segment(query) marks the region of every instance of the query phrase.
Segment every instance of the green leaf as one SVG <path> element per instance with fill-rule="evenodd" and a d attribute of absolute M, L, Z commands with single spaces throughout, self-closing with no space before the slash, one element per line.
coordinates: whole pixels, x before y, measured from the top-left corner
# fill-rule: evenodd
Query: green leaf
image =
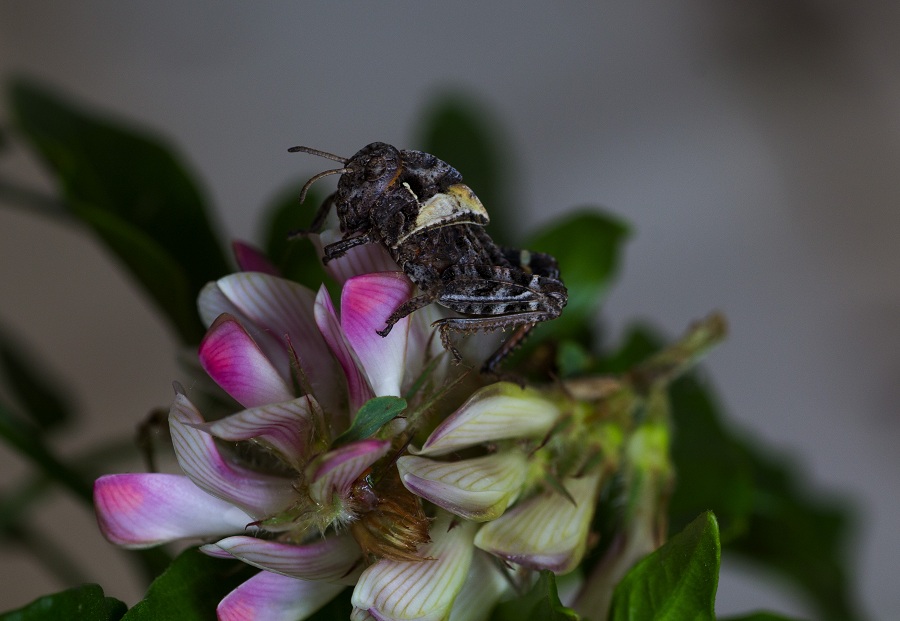
<path fill-rule="evenodd" d="M 580 617 L 572 610 L 562 605 L 558 596 L 555 574 L 547 570 L 542 570 L 539 579 L 527 594 L 504 602 L 496 606 L 490 618 L 491 621 L 577 621 Z"/>
<path fill-rule="evenodd" d="M 568 289 L 568 303 L 560 318 L 541 325 L 535 333 L 535 340 L 558 339 L 580 335 L 585 326 L 593 325 L 598 308 L 617 271 L 624 243 L 629 233 L 627 226 L 616 218 L 594 211 L 585 211 L 571 215 L 562 221 L 530 238 L 526 245 L 527 250 L 547 253 L 555 257 L 559 264 L 560 274 Z"/>
<path fill-rule="evenodd" d="M 7 443 L 28 459 L 46 476 L 67 488 L 83 501 L 90 505 L 92 501 L 92 485 L 71 468 L 56 458 L 44 442 L 34 426 L 26 421 L 14 415 L 8 407 L 0 402 L 0 438 L 4 439 Z"/>
<path fill-rule="evenodd" d="M 860 619 L 847 577 L 848 566 L 846 542 L 850 519 L 845 503 L 810 493 L 797 471 L 797 466 L 731 429 L 723 420 L 723 414 L 710 386 L 691 373 L 670 386 L 670 404 L 674 426 L 672 456 L 677 476 L 677 484 L 669 505 L 671 531 L 676 532 L 701 511 L 713 510 L 721 525 L 721 538 L 727 554 L 737 554 L 767 570 L 775 572 L 803 590 L 817 606 L 820 618 L 830 621 Z M 645 326 L 631 330 L 622 349 L 597 366 L 599 372 L 622 373 L 642 361 L 659 349 L 663 340 Z"/>
<path fill-rule="evenodd" d="M 634 566 L 615 589 L 609 617 L 610 621 L 648 621 L 655 620 L 688 621 L 715 620 L 714 609 L 720 559 L 719 531 L 715 516 L 710 512 L 705 512 L 660 548 Z"/>
<path fill-rule="evenodd" d="M 497 145 L 503 142 L 498 133 L 499 122 L 491 118 L 484 107 L 472 100 L 458 94 L 450 94 L 439 97 L 426 109 L 421 129 L 417 132 L 420 149 L 436 156 L 454 167 L 463 175 L 464 181 L 478 196 L 488 212 L 491 222 L 486 230 L 497 244 L 509 245 L 515 230 L 515 216 L 507 189 L 507 172 L 510 167 L 507 155 Z"/>
<path fill-rule="evenodd" d="M 196 549 L 189 549 L 178 556 L 166 571 L 152 583 L 145 597 L 123 616 L 123 621 L 166 621 L 176 619 L 180 621 L 214 621 L 216 617 L 216 607 L 222 598 L 257 571 L 244 563 L 212 558 L 201 553 Z"/>
<path fill-rule="evenodd" d="M 80 586 L 40 598 L 20 609 L 0 615 L 0 621 L 118 621 L 126 611 L 126 604 L 114 598 L 105 597 L 101 587 L 94 584 Z"/>
<path fill-rule="evenodd" d="M 111 250 L 116 253 L 129 270 L 143 285 L 162 311 L 167 315 L 184 343 L 198 343 L 203 334 L 203 328 L 199 320 L 195 304 L 196 295 L 191 289 L 187 274 L 178 263 L 151 238 L 142 231 L 112 213 L 80 203 L 75 209 L 80 218 L 90 225 Z"/>
<path fill-rule="evenodd" d="M 800 621 L 800 620 L 792 617 L 790 618 L 777 614 L 769 612 L 755 612 L 737 617 L 733 617 L 719 618 L 719 621 Z"/>
<path fill-rule="evenodd" d="M 372 398 L 364 404 L 358 412 L 351 427 L 337 438 L 333 443 L 333 447 L 341 446 L 356 441 L 371 437 L 384 425 L 395 418 L 406 409 L 407 403 L 405 399 L 393 396 L 385 396 Z"/>
<path fill-rule="evenodd" d="M 59 426 L 73 418 L 73 410 L 60 390 L 54 384 L 44 365 L 38 362 L 14 342 L 12 338 L 0 331 L 0 368 L 5 376 L 5 384 L 8 388 L 12 397 L 16 399 L 22 410 L 42 432 Z"/>
<path fill-rule="evenodd" d="M 153 255 L 168 267 L 179 266 L 184 273 L 187 300 L 180 306 L 191 305 L 205 283 L 226 274 L 230 269 L 208 217 L 205 201 L 182 164 L 161 141 L 145 132 L 109 120 L 96 113 L 81 109 L 61 96 L 28 80 L 18 79 L 13 82 L 10 91 L 10 103 L 15 124 L 57 178 L 63 197 L 76 216 L 92 215 L 87 222 L 108 242 L 109 229 L 137 231 L 155 244 Z M 120 242 L 111 249 L 130 267 L 143 266 L 136 276 L 156 299 L 160 287 L 146 283 L 147 274 L 156 268 L 146 264 L 147 242 L 132 256 L 128 245 Z M 170 315 L 183 338 L 197 339 L 195 331 L 186 330 L 179 317 Z M 157 299 L 162 308 L 170 310 L 172 303 Z M 105 219 L 95 216 L 97 212 L 106 213 Z M 98 229 L 98 221 L 107 226 Z"/>
<path fill-rule="evenodd" d="M 311 241 L 303 238 L 290 239 L 290 234 L 298 230 L 306 229 L 310 224 L 322 200 L 313 190 L 308 193 L 303 204 L 299 203 L 300 191 L 304 183 L 298 183 L 279 194 L 265 211 L 266 228 L 264 234 L 264 247 L 267 255 L 284 277 L 300 283 L 315 291 L 324 282 L 329 282 L 330 278 L 324 270 L 321 259 Z"/>

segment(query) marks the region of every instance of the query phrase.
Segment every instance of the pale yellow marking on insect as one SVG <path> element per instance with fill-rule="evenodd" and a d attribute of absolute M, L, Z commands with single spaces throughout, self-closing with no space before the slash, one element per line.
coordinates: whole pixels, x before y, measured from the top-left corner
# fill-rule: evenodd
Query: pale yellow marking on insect
<path fill-rule="evenodd" d="M 489 221 L 489 217 L 485 208 L 473 191 L 467 186 L 463 184 L 456 184 L 449 187 L 447 192 L 434 195 L 420 206 L 414 226 L 407 234 L 398 240 L 398 244 L 411 235 L 425 229 L 432 229 L 455 224 L 467 224 L 486 225 Z"/>
<path fill-rule="evenodd" d="M 415 193 L 411 188 L 408 182 L 403 182 L 402 185 L 412 196 L 417 203 L 419 202 L 418 196 Z"/>

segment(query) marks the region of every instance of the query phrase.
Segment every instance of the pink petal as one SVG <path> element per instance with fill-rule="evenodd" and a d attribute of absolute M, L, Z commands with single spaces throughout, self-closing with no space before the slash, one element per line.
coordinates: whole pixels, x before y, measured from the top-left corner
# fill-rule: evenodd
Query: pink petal
<path fill-rule="evenodd" d="M 312 615 L 344 589 L 344 585 L 337 585 L 319 581 L 306 581 L 288 577 L 266 571 L 262 571 L 239 586 L 225 597 L 217 606 L 218 621 L 301 621 Z"/>
<path fill-rule="evenodd" d="M 341 285 L 351 278 L 358 275 L 380 272 L 399 271 L 398 266 L 385 248 L 380 243 L 372 243 L 352 248 L 343 256 L 333 260 L 325 265 L 325 270 Z M 321 256 L 323 246 L 340 240 L 343 236 L 338 229 L 326 229 L 319 235 L 312 238 Z"/>
<path fill-rule="evenodd" d="M 254 519 L 233 505 L 212 496 L 195 486 L 188 477 L 181 475 L 149 473 L 145 474 L 120 474 L 103 476 L 96 481 L 94 487 L 94 500 L 100 530 L 108 540 L 115 544 L 132 549 L 145 548 L 183 538 L 220 536 L 242 531 Z"/>
<path fill-rule="evenodd" d="M 200 548 L 205 552 L 212 550 L 217 557 L 219 549 L 236 558 L 256 567 L 295 578 L 307 580 L 319 580 L 349 585 L 354 584 L 363 567 L 361 550 L 353 537 L 348 535 L 332 535 L 305 545 L 291 544 L 245 536 L 233 536 Z"/>
<path fill-rule="evenodd" d="M 321 412 L 311 396 L 305 396 L 288 402 L 266 405 L 246 410 L 211 423 L 205 423 L 197 428 L 223 440 L 234 441 L 244 441 L 253 439 L 271 447 L 290 465 L 299 467 L 305 459 L 315 430 L 322 428 Z"/>
<path fill-rule="evenodd" d="M 400 390 L 405 368 L 409 318 L 405 318 L 396 323 L 388 337 L 381 337 L 376 331 L 384 328 L 388 317 L 402 304 L 411 298 L 413 285 L 402 272 L 384 272 L 356 276 L 347 281 L 342 289 L 341 302 L 341 325 L 348 341 L 357 355 L 377 396 L 401 396 Z"/>
<path fill-rule="evenodd" d="M 352 485 L 363 473 L 370 466 L 388 452 L 391 442 L 371 439 L 352 443 L 327 453 L 313 462 L 308 469 L 310 483 L 310 496 L 319 503 L 331 504 L 333 493 L 342 498 L 347 498 Z"/>
<path fill-rule="evenodd" d="M 199 354 L 201 365 L 214 381 L 236 400 L 247 408 L 292 400 L 295 396 L 269 360 L 262 352 L 256 343 L 234 317 L 222 314 L 212 325 L 200 345 Z"/>
<path fill-rule="evenodd" d="M 232 249 L 237 263 L 241 271 L 248 272 L 258 272 L 276 276 L 280 276 L 279 270 L 275 267 L 264 253 L 260 250 L 248 243 L 237 240 L 232 240 Z"/>
<path fill-rule="evenodd" d="M 269 337 L 261 346 L 279 370 L 290 368 L 289 343 L 298 358 L 302 371 L 312 386 L 314 393 L 326 409 L 336 406 L 338 394 L 336 388 L 337 368 L 326 344 L 317 327 L 313 307 L 316 298 L 311 290 L 295 282 L 258 273 L 238 273 L 221 278 L 217 284 L 225 297 L 246 317 Z M 277 355 L 269 350 L 268 342 L 274 343 L 278 351 Z"/>
<path fill-rule="evenodd" d="M 230 463 L 220 454 L 212 436 L 196 427 L 204 422 L 199 412 L 184 395 L 178 394 L 170 411 L 169 420 L 173 445 L 180 466 L 196 485 L 207 492 L 239 507 L 257 519 L 274 514 L 291 504 L 296 499 L 291 479 L 260 474 Z"/>
<path fill-rule="evenodd" d="M 328 292 L 323 285 L 317 295 L 314 309 L 316 322 L 324 338 L 343 370 L 347 383 L 351 412 L 355 413 L 364 403 L 375 396 L 356 358 L 349 345 L 338 320 Z"/>

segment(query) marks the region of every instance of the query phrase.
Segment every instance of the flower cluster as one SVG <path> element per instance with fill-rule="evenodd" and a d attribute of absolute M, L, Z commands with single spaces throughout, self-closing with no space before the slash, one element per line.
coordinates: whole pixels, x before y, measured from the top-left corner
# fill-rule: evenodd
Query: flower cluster
<path fill-rule="evenodd" d="M 148 473 L 105 475 L 95 484 L 95 500 L 101 531 L 111 541 L 126 548 L 143 548 L 185 538 L 206 541 L 200 550 L 215 557 L 235 558 L 263 570 L 223 598 L 217 610 L 220 620 L 303 620 L 348 586 L 352 586 L 353 619 L 480 619 L 512 586 L 526 587 L 535 570 L 548 569 L 560 575 L 576 569 L 588 545 L 591 522 L 601 487 L 616 468 L 623 437 L 617 417 L 557 389 L 539 390 L 502 382 L 474 388 L 461 400 L 448 387 L 467 386 L 431 334 L 429 308 L 400 321 L 386 339 L 376 334 L 387 316 L 413 295 L 413 286 L 379 248 L 361 247 L 329 265 L 341 286 L 339 313 L 324 286 L 317 293 L 277 276 L 264 259 L 242 245 L 237 255 L 244 270 L 208 285 L 199 298 L 200 315 L 209 329 L 198 350 L 201 367 L 243 410 L 209 423 L 180 386 L 168 419 L 181 474 Z"/>

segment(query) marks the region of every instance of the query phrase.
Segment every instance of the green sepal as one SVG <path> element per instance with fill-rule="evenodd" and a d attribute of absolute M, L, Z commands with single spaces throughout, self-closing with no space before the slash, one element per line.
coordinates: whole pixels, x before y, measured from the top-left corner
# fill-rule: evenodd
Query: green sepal
<path fill-rule="evenodd" d="M 0 621 L 119 621 L 128 609 L 124 603 L 114 598 L 105 596 L 101 587 L 95 584 L 86 584 L 53 594 L 41 597 L 21 608 L 0 615 Z"/>
<path fill-rule="evenodd" d="M 216 617 L 216 607 L 223 597 L 254 574 L 257 570 L 241 562 L 212 558 L 193 548 L 180 554 L 163 574 L 153 581 L 144 598 L 126 613 L 122 621 L 169 621 L 175 619 L 179 621 L 214 621 Z"/>
<path fill-rule="evenodd" d="M 371 399 L 360 408 L 350 428 L 333 441 L 332 447 L 337 447 L 373 436 L 379 429 L 392 420 L 405 410 L 408 402 L 402 398 L 394 396 L 384 396 Z"/>
<path fill-rule="evenodd" d="M 562 605 L 559 599 L 555 575 L 547 570 L 542 570 L 538 580 L 527 594 L 504 602 L 496 606 L 491 615 L 490 621 L 576 621 L 581 618 L 575 611 Z"/>
<path fill-rule="evenodd" d="M 715 516 L 709 511 L 700 516 L 660 548 L 636 564 L 615 588 L 608 621 L 715 621 L 714 609 L 720 559 L 719 531 Z"/>

